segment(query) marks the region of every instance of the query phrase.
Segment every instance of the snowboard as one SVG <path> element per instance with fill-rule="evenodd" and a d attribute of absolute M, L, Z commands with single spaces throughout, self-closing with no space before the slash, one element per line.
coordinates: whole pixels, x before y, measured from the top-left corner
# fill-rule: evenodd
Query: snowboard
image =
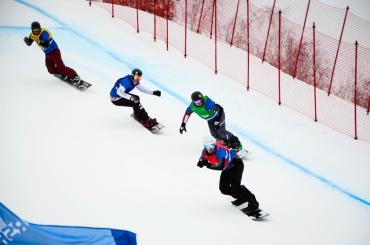
<path fill-rule="evenodd" d="M 256 221 L 261 220 L 270 215 L 271 214 L 267 213 L 261 209 L 258 209 L 254 211 L 248 213 L 246 212 L 246 208 L 244 208 L 240 210 L 245 214 L 250 218 L 251 218 L 251 219 Z"/>
<path fill-rule="evenodd" d="M 154 126 L 150 128 L 143 127 L 145 128 L 151 132 L 151 133 L 155 134 L 159 133 L 159 131 L 165 127 L 163 124 L 159 123 Z M 131 117 L 132 117 L 139 123 L 143 126 L 144 125 L 135 118 L 133 113 L 132 112 Z"/>
<path fill-rule="evenodd" d="M 249 152 L 249 151 L 246 150 L 246 149 L 242 149 L 236 152 L 236 153 L 239 157 L 240 158 L 244 158 L 242 159 L 246 158 L 246 157 Z"/>
<path fill-rule="evenodd" d="M 85 90 L 89 88 L 89 87 L 93 85 L 81 79 L 82 83 L 81 82 L 79 86 L 77 86 L 77 84 L 72 82 L 71 80 L 67 78 L 68 79 L 64 79 L 61 74 L 54 74 L 54 76 L 63 81 L 76 88 L 80 90 Z"/>

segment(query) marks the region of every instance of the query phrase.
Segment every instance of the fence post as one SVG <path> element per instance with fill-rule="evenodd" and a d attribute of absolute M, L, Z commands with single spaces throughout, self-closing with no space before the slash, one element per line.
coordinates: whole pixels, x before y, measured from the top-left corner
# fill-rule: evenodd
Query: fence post
<path fill-rule="evenodd" d="M 155 7 L 156 3 L 156 0 L 154 0 L 153 5 L 153 9 L 154 23 L 154 34 L 153 32 L 154 36 L 154 41 L 156 41 L 156 15 L 155 11 L 156 11 Z"/>
<path fill-rule="evenodd" d="M 140 0 L 136 0 L 136 21 L 137 29 L 137 33 L 139 33 L 139 20 L 138 5 L 138 1 Z"/>
<path fill-rule="evenodd" d="M 238 0 L 236 12 L 234 22 L 232 31 L 232 35 L 230 43 L 230 46 L 232 46 L 233 42 L 234 35 L 237 19 L 237 18 L 239 7 L 240 0 Z"/>
<path fill-rule="evenodd" d="M 114 18 L 114 0 L 111 0 L 112 6 L 112 18 Z"/>
<path fill-rule="evenodd" d="M 305 16 L 304 22 L 303 26 L 300 40 L 299 44 L 298 51 L 295 64 L 293 75 L 293 78 L 297 77 L 296 76 L 297 69 L 299 58 L 299 56 L 300 52 L 303 39 L 305 27 L 306 26 L 306 22 L 310 6 L 310 1 L 312 0 L 308 0 L 308 3 Z"/>
<path fill-rule="evenodd" d="M 316 81 L 316 53 L 315 48 L 316 46 L 315 41 L 316 37 L 315 30 L 315 24 L 314 22 L 312 27 L 313 33 L 313 71 L 314 89 L 314 119 L 316 123 L 317 121 L 317 107 L 316 90 L 317 86 Z"/>
<path fill-rule="evenodd" d="M 215 74 L 217 74 L 217 0 L 214 0 L 214 8 L 215 24 L 215 39 L 214 37 L 215 41 Z"/>
<path fill-rule="evenodd" d="M 355 134 L 354 139 L 357 140 L 357 72 L 358 66 L 357 62 L 358 54 L 358 43 L 356 40 L 355 45 L 355 71 L 354 88 L 354 116 L 355 130 Z"/>
<path fill-rule="evenodd" d="M 263 55 L 262 60 L 262 64 L 265 60 L 265 56 L 268 40 L 269 34 L 271 26 L 273 13 L 274 11 L 276 0 L 274 0 L 272 9 L 270 19 L 268 28 L 267 35 L 265 43 Z"/>
<path fill-rule="evenodd" d="M 170 9 L 170 2 L 169 2 L 167 7 L 166 20 L 166 48 L 168 52 L 169 48 L 169 38 L 168 33 L 169 35 L 168 26 L 169 13 Z"/>
<path fill-rule="evenodd" d="M 280 88 L 281 82 L 281 75 L 280 77 L 281 73 L 281 15 L 282 11 L 280 9 L 279 11 L 279 15 L 278 38 L 278 94 L 279 99 L 278 104 L 281 105 L 281 86 Z"/>
<path fill-rule="evenodd" d="M 345 15 L 341 31 L 340 37 L 338 43 L 337 51 L 336 52 L 336 56 L 334 62 L 333 68 L 330 81 L 328 92 L 328 96 L 330 95 L 332 83 L 336 66 L 336 64 L 340 47 L 341 42 L 344 30 L 347 17 L 348 12 L 349 10 L 349 6 L 347 6 Z"/>
<path fill-rule="evenodd" d="M 214 14 L 215 2 L 217 0 L 214 0 L 213 3 L 212 10 L 211 23 L 210 38 L 211 39 L 212 39 L 212 35 L 213 27 Z"/>
<path fill-rule="evenodd" d="M 187 56 L 187 0 L 185 0 L 185 40 L 184 55 L 185 59 Z"/>
<path fill-rule="evenodd" d="M 204 5 L 205 0 L 202 1 L 201 11 L 200 15 L 197 29 L 197 33 L 199 33 L 200 25 L 202 17 Z"/>
<path fill-rule="evenodd" d="M 249 90 L 250 74 L 250 44 L 249 21 L 249 0 L 247 0 L 247 90 Z"/>

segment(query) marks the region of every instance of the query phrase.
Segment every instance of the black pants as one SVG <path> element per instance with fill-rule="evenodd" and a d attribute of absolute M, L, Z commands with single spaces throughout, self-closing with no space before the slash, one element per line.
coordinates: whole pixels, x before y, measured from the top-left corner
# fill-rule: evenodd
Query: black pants
<path fill-rule="evenodd" d="M 217 129 L 214 125 L 214 119 L 212 119 L 208 121 L 208 125 L 211 135 L 215 138 L 219 140 L 222 140 L 227 144 L 231 142 L 234 142 L 239 143 L 239 139 L 234 135 L 230 132 L 226 130 L 225 115 L 225 114 L 226 113 L 222 112 L 220 123 L 218 128 Z"/>
<path fill-rule="evenodd" d="M 132 107 L 134 112 L 134 116 L 138 119 L 138 121 L 142 122 L 148 119 L 149 118 L 148 114 L 142 106 L 139 100 L 136 104 L 132 101 L 124 98 L 120 98 L 119 100 L 111 100 L 111 101 L 114 105 L 119 106 Z"/>
<path fill-rule="evenodd" d="M 241 181 L 244 168 L 244 165 L 242 160 L 238 158 L 234 158 L 232 162 L 233 164 L 229 169 L 225 170 L 223 170 L 220 177 L 219 188 L 222 194 L 227 195 L 229 195 L 235 198 L 235 199 L 240 198 L 245 200 L 249 202 L 253 202 L 256 201 L 254 194 L 249 191 L 244 185 L 241 185 Z"/>

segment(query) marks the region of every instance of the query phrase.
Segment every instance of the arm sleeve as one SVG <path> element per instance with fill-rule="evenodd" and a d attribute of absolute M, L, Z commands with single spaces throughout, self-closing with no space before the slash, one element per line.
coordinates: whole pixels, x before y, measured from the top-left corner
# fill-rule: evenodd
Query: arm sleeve
<path fill-rule="evenodd" d="M 123 98 L 130 100 L 131 99 L 131 95 L 125 92 L 126 90 L 126 88 L 120 84 L 117 90 L 117 94 Z"/>
<path fill-rule="evenodd" d="M 182 122 L 186 124 L 190 116 L 193 112 L 190 107 L 190 105 L 186 110 L 182 120 Z"/>
<path fill-rule="evenodd" d="M 139 83 L 136 87 L 137 89 L 144 93 L 151 94 L 152 96 L 153 92 L 153 91 L 149 89 L 148 89 L 142 85 L 140 84 Z"/>
<path fill-rule="evenodd" d="M 43 47 L 48 47 L 50 43 L 51 39 L 49 35 L 45 30 L 40 36 L 39 40 L 39 44 Z"/>

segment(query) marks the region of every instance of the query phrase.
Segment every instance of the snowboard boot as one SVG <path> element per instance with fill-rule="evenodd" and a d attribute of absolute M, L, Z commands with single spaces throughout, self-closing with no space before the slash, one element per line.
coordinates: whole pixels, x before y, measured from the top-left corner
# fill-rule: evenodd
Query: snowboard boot
<path fill-rule="evenodd" d="M 248 216 L 248 214 L 252 214 L 257 211 L 258 211 L 259 207 L 259 204 L 255 198 L 254 196 L 253 198 L 250 198 L 252 199 L 248 201 L 248 205 L 247 207 L 243 209 L 243 212 L 247 214 Z"/>
<path fill-rule="evenodd" d="M 154 119 L 150 118 L 149 121 L 150 126 L 153 127 L 157 125 L 158 123 L 156 120 L 156 118 L 152 118 Z"/>
<path fill-rule="evenodd" d="M 71 83 L 77 87 L 83 86 L 83 82 L 79 76 L 77 74 L 75 77 L 70 79 Z"/>
<path fill-rule="evenodd" d="M 152 123 L 149 118 L 145 120 L 143 120 L 142 124 L 145 128 L 150 129 L 153 127 L 152 124 Z"/>
<path fill-rule="evenodd" d="M 243 148 L 241 143 L 237 137 L 235 136 L 236 137 L 232 137 L 228 142 L 227 147 L 231 148 L 235 150 L 237 152 L 241 150 Z"/>

